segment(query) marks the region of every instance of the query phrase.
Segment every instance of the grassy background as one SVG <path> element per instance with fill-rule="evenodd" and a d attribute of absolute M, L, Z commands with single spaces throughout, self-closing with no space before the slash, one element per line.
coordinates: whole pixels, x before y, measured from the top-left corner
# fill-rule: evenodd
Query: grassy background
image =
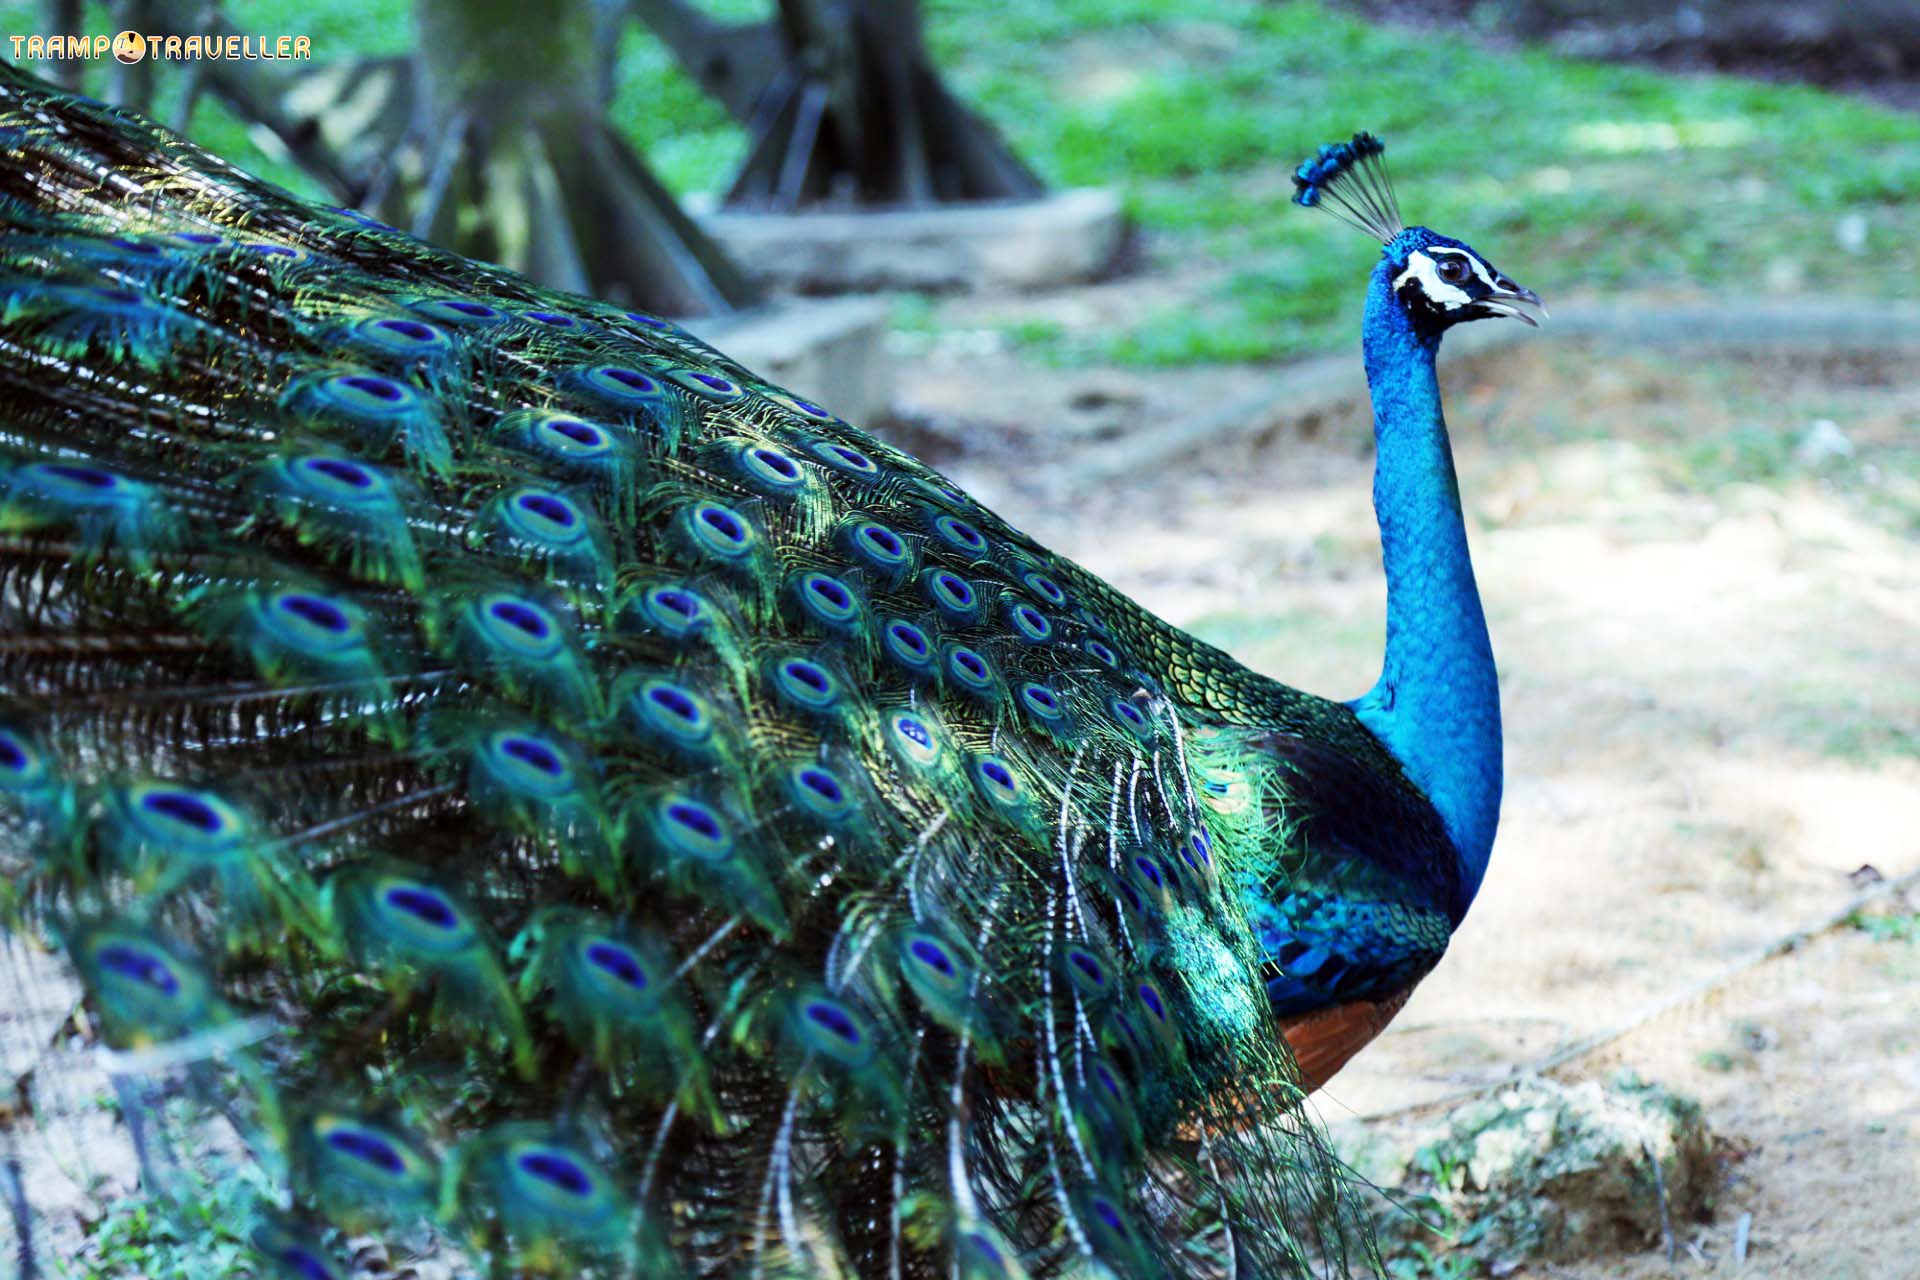
<path fill-rule="evenodd" d="M 1093 333 L 1028 320 L 1004 326 L 1013 342 L 1051 360 L 1164 366 L 1287 358 L 1350 336 L 1350 282 L 1374 252 L 1360 237 L 1330 237 L 1323 221 L 1287 212 L 1289 167 L 1315 144 L 1365 126 L 1386 135 L 1407 217 L 1468 236 L 1517 277 L 1551 298 L 1620 291 L 1909 295 L 1920 252 L 1901 204 L 1920 194 L 1920 119 L 1818 90 L 1587 63 L 1542 52 L 1488 49 L 1453 35 L 1377 27 L 1311 0 L 1061 0 L 1013 6 L 981 0 L 925 0 L 936 55 L 961 89 L 1053 184 L 1117 184 L 1147 236 L 1150 267 L 1195 280 L 1195 292 Z M 743 152 L 742 135 L 637 24 L 624 35 L 612 113 L 675 190 L 719 187 Z M 404 51 L 411 36 L 405 0 L 265 0 L 244 7 L 247 31 L 310 33 L 320 54 Z M 312 185 L 262 151 L 216 103 L 202 105 L 190 131 L 221 154 L 316 195 Z M 38 30 L 36 5 L 0 4 L 0 32 Z M 767 11 L 766 0 L 707 0 L 712 12 L 745 19 Z M 941 323 L 937 306 L 903 316 L 915 325 Z M 110 29 L 104 7 L 90 6 L 88 22 Z"/>

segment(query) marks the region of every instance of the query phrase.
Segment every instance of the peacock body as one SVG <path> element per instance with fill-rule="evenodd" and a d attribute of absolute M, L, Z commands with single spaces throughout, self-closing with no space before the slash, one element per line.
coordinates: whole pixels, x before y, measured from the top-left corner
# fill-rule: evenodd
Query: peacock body
<path fill-rule="evenodd" d="M 448 1234 L 492 1275 L 1280 1276 L 1336 1264 L 1346 1246 L 1344 1181 L 1299 1102 L 1375 1032 L 1441 954 L 1483 871 L 1498 797 L 1498 712 L 1463 540 L 1446 566 L 1451 469 L 1430 372 L 1440 329 L 1496 302 L 1446 306 L 1440 288 L 1518 293 L 1457 242 L 1392 225 L 1368 314 L 1368 356 L 1382 446 L 1383 521 L 1396 600 L 1382 685 L 1351 707 L 1289 690 L 1170 626 L 985 510 L 940 475 L 654 317 L 565 294 L 433 249 L 353 211 L 304 206 L 142 119 L 0 72 L 0 922 L 18 944 L 56 949 L 87 993 L 79 1026 L 128 1071 L 165 1073 L 199 1118 L 125 1113 L 155 1191 L 183 1145 L 261 1178 L 256 1246 L 268 1275 L 341 1276 L 335 1233 Z M 1303 202 L 1352 191 L 1372 152 L 1343 144 L 1303 170 Z"/>

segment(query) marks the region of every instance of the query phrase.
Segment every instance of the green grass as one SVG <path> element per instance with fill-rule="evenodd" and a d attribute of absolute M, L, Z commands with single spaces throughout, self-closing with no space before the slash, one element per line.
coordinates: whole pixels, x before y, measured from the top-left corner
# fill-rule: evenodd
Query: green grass
<path fill-rule="evenodd" d="M 1920 119 L 1812 89 L 1586 63 L 1543 52 L 1492 50 L 1448 34 L 1377 27 L 1311 0 L 1059 0 L 1019 7 L 979 0 L 926 0 L 932 46 L 963 95 L 1002 127 L 1050 183 L 1118 185 L 1145 230 L 1156 268 L 1194 281 L 1192 294 L 1119 330 L 1029 324 L 1009 333 L 1016 344 L 1047 360 L 1160 366 L 1286 358 L 1350 340 L 1356 327 L 1356 283 L 1375 253 L 1363 238 L 1287 206 L 1289 167 L 1316 144 L 1366 126 L 1386 135 L 1406 216 L 1471 240 L 1505 269 L 1549 298 L 1624 290 L 1907 294 L 1920 266 L 1920 242 L 1907 233 L 1903 204 L 1920 195 Z M 611 114 L 677 191 L 721 188 L 743 152 L 742 134 L 637 26 L 624 35 Z M 405 49 L 410 36 L 404 0 L 261 0 L 245 13 L 251 32 L 311 32 L 320 55 Z M 242 164 L 310 191 L 312 186 L 262 151 L 211 102 L 195 113 L 194 135 Z M 0 3 L 0 31 L 38 30 L 37 5 Z M 1865 251 L 1843 251 L 1835 227 L 1850 215 L 1865 220 Z M 709 9 L 737 18 L 767 11 L 765 0 L 709 0 Z M 101 5 L 88 6 L 90 29 L 112 29 Z"/>
<path fill-rule="evenodd" d="M 1855 928 L 1878 941 L 1920 945 L 1920 912 L 1892 912 L 1883 914 L 1858 914 L 1850 918 L 1849 923 Z"/>
<path fill-rule="evenodd" d="M 229 1171 L 219 1177 L 202 1170 L 188 1170 L 172 1201 L 144 1193 L 111 1202 L 101 1218 L 87 1226 L 84 1242 L 74 1257 L 53 1257 L 49 1274 L 61 1280 L 115 1280 L 137 1276 L 147 1280 L 201 1280 L 205 1277 L 237 1275 L 255 1258 L 245 1238 L 269 1189 L 257 1179 Z"/>

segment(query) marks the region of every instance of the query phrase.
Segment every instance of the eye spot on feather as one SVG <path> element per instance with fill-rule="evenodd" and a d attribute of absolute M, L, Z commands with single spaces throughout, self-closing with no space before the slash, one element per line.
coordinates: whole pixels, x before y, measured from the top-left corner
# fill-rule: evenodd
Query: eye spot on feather
<path fill-rule="evenodd" d="M 322 205 L 321 208 L 334 213 L 366 229 L 401 234 L 397 228 L 357 209 L 336 205 Z"/>
<path fill-rule="evenodd" d="M 855 808 L 852 796 L 840 778 L 823 766 L 803 763 L 791 767 L 787 775 L 789 796 L 799 808 L 816 819 L 830 823 L 837 822 L 849 816 Z"/>
<path fill-rule="evenodd" d="M 531 446 L 540 453 L 567 463 L 597 463 L 616 453 L 616 442 L 609 432 L 596 425 L 577 418 L 555 414 L 536 417 L 527 431 Z"/>
<path fill-rule="evenodd" d="M 806 419 L 817 422 L 833 421 L 833 416 L 828 411 L 813 403 L 780 391 L 769 389 L 762 393 L 771 401 Z"/>
<path fill-rule="evenodd" d="M 860 1029 L 850 1014 L 841 1007 L 821 1001 L 807 1003 L 803 1012 L 808 1020 L 848 1046 L 858 1047 L 864 1038 Z"/>
<path fill-rule="evenodd" d="M 387 1174 L 397 1176 L 405 1172 L 406 1164 L 397 1148 L 380 1136 L 362 1129 L 342 1125 L 331 1129 L 326 1135 L 324 1141 L 329 1148 L 359 1162 L 370 1165 Z"/>
<path fill-rule="evenodd" d="M 864 1016 L 846 1003 L 823 996 L 803 1000 L 791 1016 L 794 1033 L 803 1048 L 847 1069 L 860 1070 L 870 1065 L 878 1054 L 875 1039 Z"/>
<path fill-rule="evenodd" d="M 1152 859 L 1143 855 L 1133 858 L 1133 864 L 1143 878 L 1149 882 L 1155 890 L 1165 890 L 1165 878 L 1159 867 Z"/>
<path fill-rule="evenodd" d="M 387 318 L 373 321 L 373 326 L 384 333 L 393 335 L 413 345 L 425 345 L 438 343 L 445 337 L 440 331 L 425 323 L 409 320 Z"/>
<path fill-rule="evenodd" d="M 0 729 L 0 770 L 15 774 L 24 773 L 32 757 L 24 744 L 16 735 L 4 729 Z"/>
<path fill-rule="evenodd" d="M 666 842 L 676 852 L 689 854 L 710 862 L 722 860 L 731 853 L 733 842 L 728 826 L 718 812 L 708 805 L 690 798 L 671 796 L 661 801 L 657 810 L 658 822 Z"/>
<path fill-rule="evenodd" d="M 640 371 L 613 365 L 600 365 L 589 368 L 581 378 L 582 385 L 601 400 L 623 408 L 631 408 L 656 403 L 662 395 L 662 388 L 657 380 Z"/>
<path fill-rule="evenodd" d="M 939 515 L 932 522 L 934 532 L 947 544 L 959 550 L 975 556 L 983 554 L 987 547 L 987 540 L 974 526 L 952 515 Z"/>
<path fill-rule="evenodd" d="M 181 983 L 165 960 L 149 949 L 122 943 L 110 943 L 99 948 L 94 954 L 94 961 L 105 971 L 150 988 L 170 998 L 180 993 Z"/>
<path fill-rule="evenodd" d="M 598 428 L 575 419 L 555 418 L 542 423 L 542 429 L 562 437 L 580 448 L 595 449 L 602 447 L 606 442 L 606 434 Z"/>
<path fill-rule="evenodd" d="M 699 725 L 704 721 L 705 715 L 698 701 L 680 687 L 660 681 L 647 689 L 646 696 L 649 703 L 659 708 L 676 721 L 691 726 Z"/>
<path fill-rule="evenodd" d="M 533 738 L 511 734 L 500 739 L 498 746 L 501 753 L 521 764 L 551 777 L 562 777 L 566 771 L 565 764 L 561 756 L 549 746 Z"/>
<path fill-rule="evenodd" d="M 641 611 L 647 622 L 676 639 L 683 639 L 704 629 L 711 621 L 713 610 L 703 597 L 688 588 L 673 586 L 656 586 L 648 589 L 642 596 Z"/>
<path fill-rule="evenodd" d="M 280 259 L 286 261 L 302 262 L 310 259 L 312 255 L 303 250 L 294 247 L 267 242 L 253 241 L 241 245 L 245 250 L 260 257 Z"/>
<path fill-rule="evenodd" d="M 109 242 L 117 247 L 141 256 L 154 257 L 164 256 L 164 252 L 158 245 L 148 242 L 130 238 L 118 237 Z"/>
<path fill-rule="evenodd" d="M 1116 697 L 1109 701 L 1110 712 L 1115 720 L 1134 737 L 1144 740 L 1150 739 L 1153 735 L 1152 725 L 1146 714 L 1128 698 Z"/>
<path fill-rule="evenodd" d="M 443 330 L 419 320 L 387 317 L 364 320 L 352 329 L 358 346 L 390 355 L 412 359 L 439 355 L 451 349 L 451 340 Z"/>
<path fill-rule="evenodd" d="M 925 578 L 926 589 L 932 603 L 945 614 L 962 620 L 970 617 L 978 603 L 978 596 L 972 585 L 962 578 L 946 570 L 930 570 Z"/>
<path fill-rule="evenodd" d="M 973 692 L 984 692 L 990 690 L 994 683 L 993 669 L 986 659 L 975 651 L 964 646 L 953 646 L 948 652 L 948 673 L 964 688 Z"/>
<path fill-rule="evenodd" d="M 1101 664 L 1108 666 L 1118 666 L 1118 656 L 1114 650 L 1104 642 L 1096 638 L 1088 638 L 1085 642 L 1084 647 L 1088 654 Z"/>
<path fill-rule="evenodd" d="M 1090 1198 L 1089 1203 L 1096 1217 L 1123 1242 L 1131 1238 L 1124 1219 L 1117 1209 L 1104 1197 L 1096 1195 Z"/>
<path fill-rule="evenodd" d="M 870 476 L 878 473 L 879 468 L 872 458 L 858 449 L 839 442 L 823 440 L 815 443 L 812 447 L 816 455 L 838 470 L 851 474 Z"/>
<path fill-rule="evenodd" d="M 1211 865 L 1212 855 L 1210 839 L 1204 829 L 1196 829 L 1189 836 L 1182 849 L 1182 857 L 1189 867 L 1198 872 Z"/>
<path fill-rule="evenodd" d="M 548 328 L 559 330 L 572 330 L 584 327 L 581 321 L 565 314 L 546 310 L 527 310 L 517 313 L 520 319 Z"/>
<path fill-rule="evenodd" d="M 861 615 L 861 602 L 846 584 L 828 574 L 816 571 L 803 574 L 799 581 L 799 596 L 805 613 L 815 620 L 835 629 L 844 629 L 858 622 Z"/>
<path fill-rule="evenodd" d="M 831 805 L 840 805 L 845 799 L 845 791 L 831 774 L 820 768 L 809 767 L 800 770 L 795 774 L 798 785 L 824 802 Z"/>
<path fill-rule="evenodd" d="M 1015 602 L 1008 610 L 1009 620 L 1017 634 L 1028 643 L 1042 643 L 1051 638 L 1053 630 L 1050 620 L 1036 609 L 1023 602 Z"/>
<path fill-rule="evenodd" d="M 348 420 L 374 421 L 389 424 L 415 412 L 419 405 L 418 397 L 406 384 L 387 378 L 365 373 L 350 373 L 331 376 L 321 381 L 312 391 L 317 407 L 344 415 Z"/>
<path fill-rule="evenodd" d="M 488 600 L 484 607 L 484 616 L 517 634 L 519 640 L 543 643 L 556 636 L 557 627 L 549 614 L 543 609 L 523 600 L 505 596 L 496 596 Z M 495 634 L 504 634 L 494 627 Z"/>
<path fill-rule="evenodd" d="M 964 510 L 971 509 L 974 505 L 968 495 L 954 485 L 933 478 L 917 478 L 914 485 L 923 493 L 932 498 L 955 508 Z"/>
<path fill-rule="evenodd" d="M 741 466 L 749 480 L 758 482 L 756 487 L 778 491 L 790 491 L 805 486 L 805 475 L 801 468 L 789 455 L 771 446 L 750 444 L 742 447 L 739 456 Z"/>
<path fill-rule="evenodd" d="M 335 484 L 358 490 L 371 489 L 375 483 L 374 475 L 365 467 L 345 459 L 322 456 L 311 456 L 300 459 L 297 465 L 304 470 Z"/>
<path fill-rule="evenodd" d="M 552 802 L 572 794 L 576 785 L 574 767 L 558 744 L 525 730 L 497 730 L 484 739 L 474 760 L 474 785 L 488 792 L 502 792 L 509 798 Z"/>
<path fill-rule="evenodd" d="M 659 678 L 646 681 L 634 701 L 641 727 L 684 747 L 698 747 L 707 743 L 714 734 L 714 717 L 705 699 L 691 690 L 670 680 Z"/>
<path fill-rule="evenodd" d="M 224 237 L 213 233 L 197 232 L 172 232 L 166 237 L 179 244 L 203 247 L 213 246 L 224 243 Z"/>
<path fill-rule="evenodd" d="M 66 463 L 43 462 L 29 464 L 24 470 L 35 477 L 52 480 L 70 489 L 102 494 L 118 489 L 124 484 L 122 478 L 115 473 L 96 467 Z"/>
<path fill-rule="evenodd" d="M 1017 777 L 1006 762 L 995 756 L 984 756 L 976 760 L 974 768 L 975 777 L 982 789 L 991 798 L 1002 803 L 1009 803 L 1020 799 L 1021 788 Z"/>
<path fill-rule="evenodd" d="M 388 888 L 382 896 L 386 904 L 436 929 L 447 931 L 455 929 L 459 922 L 457 914 L 445 898 L 427 888 L 411 885 L 399 885 Z"/>
<path fill-rule="evenodd" d="M 582 1167 L 569 1158 L 554 1151 L 537 1150 L 523 1153 L 517 1157 L 516 1164 L 521 1171 L 572 1196 L 583 1198 L 592 1196 L 593 1182 Z"/>
<path fill-rule="evenodd" d="M 1054 579 L 1040 572 L 1029 572 L 1023 578 L 1024 584 L 1048 603 L 1057 607 L 1066 602 L 1066 592 Z"/>
<path fill-rule="evenodd" d="M 160 820 L 161 824 L 153 834 L 164 835 L 169 826 L 205 836 L 221 834 L 238 826 L 238 816 L 229 808 L 204 794 L 181 789 L 149 786 L 137 789 L 137 805 L 144 813 Z"/>
<path fill-rule="evenodd" d="M 1064 719 L 1064 713 L 1058 696 L 1046 685 L 1034 682 L 1021 685 L 1019 693 L 1022 703 L 1033 715 L 1049 725 L 1056 725 Z"/>
<path fill-rule="evenodd" d="M 644 991 L 651 985 L 640 959 L 630 949 L 605 940 L 596 940 L 585 948 L 586 962 L 633 991 Z"/>
<path fill-rule="evenodd" d="M 826 668 L 817 663 L 801 658 L 786 658 L 775 663 L 773 680 L 777 693 L 806 711 L 821 711 L 832 707 L 840 697 L 839 682 Z"/>
<path fill-rule="evenodd" d="M 1104 991 L 1108 982 L 1105 967 L 1089 953 L 1077 948 L 1071 948 L 1065 953 L 1071 973 L 1076 983 L 1097 994 Z"/>
<path fill-rule="evenodd" d="M 432 298 L 419 300 L 410 304 L 411 309 L 432 319 L 459 325 L 483 325 L 497 322 L 505 318 L 505 312 L 484 303 L 462 298 Z"/>
<path fill-rule="evenodd" d="M 909 944 L 909 954 L 921 964 L 945 978 L 953 979 L 957 971 L 953 961 L 944 948 L 932 940 L 924 937 L 915 937 Z"/>
<path fill-rule="evenodd" d="M 897 568 L 908 560 L 908 550 L 904 541 L 889 528 L 876 522 L 868 521 L 857 526 L 853 535 L 856 550 L 872 563 L 882 568 Z"/>
<path fill-rule="evenodd" d="M 889 657 L 914 674 L 923 674 L 931 669 L 933 661 L 932 641 L 920 627 L 903 620 L 891 620 L 882 630 L 882 644 Z"/>
<path fill-rule="evenodd" d="M 713 373 L 695 370 L 675 369 L 665 371 L 666 378 L 691 393 L 698 398 L 712 403 L 726 403 L 740 399 L 746 394 L 743 388 L 729 379 Z"/>
<path fill-rule="evenodd" d="M 512 500 L 513 505 L 522 511 L 554 525 L 569 528 L 582 522 L 580 517 L 571 503 L 554 495 L 539 491 L 527 490 L 516 494 Z"/>
<path fill-rule="evenodd" d="M 626 319 L 645 328 L 657 330 L 669 330 L 673 327 L 668 322 L 648 314 L 636 311 L 627 311 L 620 314 Z"/>
<path fill-rule="evenodd" d="M 358 648 L 361 630 L 355 616 L 339 604 L 322 596 L 309 593 L 288 591 L 277 593 L 268 599 L 272 615 L 268 628 L 278 642 L 305 651 L 311 656 L 320 657 L 330 652 L 338 656 L 342 650 Z"/>
<path fill-rule="evenodd" d="M 699 548 L 723 559 L 736 560 L 743 558 L 751 551 L 757 539 L 753 529 L 742 515 L 730 508 L 716 503 L 696 503 L 690 510 L 690 516 L 687 523 Z"/>
<path fill-rule="evenodd" d="M 914 768 L 929 769 L 941 761 L 945 753 L 942 740 L 925 720 L 909 712 L 897 712 L 889 719 L 889 737 L 896 757 Z"/>

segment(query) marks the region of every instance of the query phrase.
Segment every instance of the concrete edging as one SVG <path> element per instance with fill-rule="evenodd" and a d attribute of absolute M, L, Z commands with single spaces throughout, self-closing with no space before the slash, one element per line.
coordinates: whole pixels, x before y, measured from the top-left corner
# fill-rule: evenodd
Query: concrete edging
<path fill-rule="evenodd" d="M 1656 306 L 1621 304 L 1570 308 L 1554 313 L 1543 336 L 1681 349 L 1789 350 L 1810 355 L 1848 351 L 1920 351 L 1920 305 L 1862 300 L 1845 302 Z M 1364 407 L 1367 391 L 1363 369 L 1356 353 L 1315 357 L 1277 370 L 1268 386 L 1221 407 L 1122 438 L 1089 453 L 1072 468 L 1076 483 L 1094 483 L 1158 465 L 1204 441 L 1210 444 L 1248 439 L 1295 421 Z M 1517 325 L 1469 326 L 1447 340 L 1447 362 L 1455 365 L 1487 359 L 1515 345 L 1531 332 Z"/>

